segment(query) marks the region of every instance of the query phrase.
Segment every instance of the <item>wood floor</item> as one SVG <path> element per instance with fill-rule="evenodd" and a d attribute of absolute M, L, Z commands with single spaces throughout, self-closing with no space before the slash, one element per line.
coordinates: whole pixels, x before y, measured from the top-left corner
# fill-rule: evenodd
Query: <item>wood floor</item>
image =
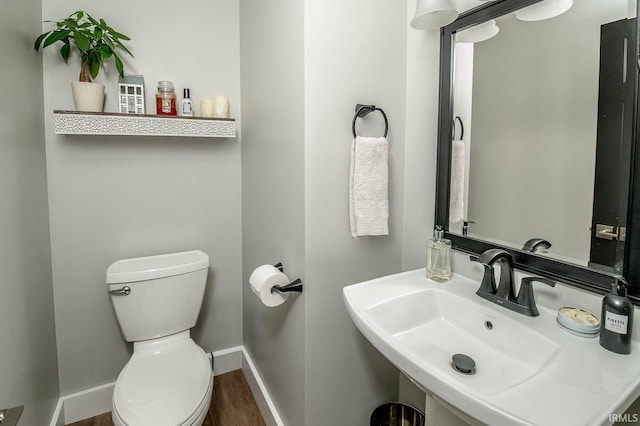
<path fill-rule="evenodd" d="M 261 426 L 265 425 L 245 378 L 241 370 L 236 370 L 215 377 L 212 402 L 203 426 Z M 73 423 L 68 426 L 113 426 L 110 412 L 98 416 Z"/>

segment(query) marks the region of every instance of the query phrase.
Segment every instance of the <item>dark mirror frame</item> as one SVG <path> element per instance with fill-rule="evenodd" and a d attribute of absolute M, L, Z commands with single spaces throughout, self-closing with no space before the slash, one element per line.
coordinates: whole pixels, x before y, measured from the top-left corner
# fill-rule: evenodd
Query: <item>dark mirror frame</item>
<path fill-rule="evenodd" d="M 499 248 L 508 251 L 513 257 L 515 267 L 528 273 L 546 277 L 594 292 L 603 294 L 609 290 L 613 274 L 596 269 L 569 263 L 499 245 L 478 238 L 453 234 L 448 231 L 450 195 L 451 150 L 453 114 L 453 68 L 455 41 L 455 33 L 464 29 L 504 15 L 538 2 L 539 0 L 501 0 L 489 3 L 461 14 L 457 20 L 441 29 L 439 103 L 435 223 L 444 226 L 446 238 L 451 239 L 454 249 L 474 255 L 478 255 L 488 249 Z M 640 150 L 636 149 L 640 122 L 638 111 L 638 89 L 634 96 L 633 112 L 634 116 L 630 171 L 629 197 L 623 273 L 629 284 L 629 295 L 635 305 L 640 305 Z M 636 57 L 640 71 L 640 32 L 637 24 L 636 33 Z M 637 89 L 639 76 L 637 71 L 634 76 Z M 640 0 L 635 4 L 640 6 Z"/>

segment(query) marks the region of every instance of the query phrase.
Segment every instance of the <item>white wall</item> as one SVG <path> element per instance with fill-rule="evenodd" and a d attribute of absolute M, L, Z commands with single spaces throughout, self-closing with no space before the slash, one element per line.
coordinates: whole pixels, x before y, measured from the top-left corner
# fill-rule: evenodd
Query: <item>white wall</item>
<path fill-rule="evenodd" d="M 341 290 L 347 284 L 424 265 L 424 244 L 432 230 L 437 106 L 437 33 L 416 32 L 407 28 L 408 5 L 390 0 L 318 3 L 285 1 L 269 4 L 227 1 L 180 3 L 94 4 L 89 11 L 132 37 L 131 47 L 137 58 L 127 61 L 128 71 L 145 74 L 149 101 L 158 79 L 172 79 L 178 87 L 189 86 L 197 105 L 199 96 L 230 95 L 233 116 L 240 116 L 240 79 L 243 93 L 242 224 L 240 220 L 240 151 L 237 141 L 55 136 L 52 130 L 52 109 L 74 109 L 67 85 L 76 78 L 77 69 L 62 64 L 54 50 L 45 52 L 44 95 L 55 303 L 61 394 L 68 394 L 114 380 L 130 353 L 129 345 L 123 342 L 105 290 L 104 271 L 117 258 L 199 248 L 211 255 L 212 271 L 203 313 L 194 337 L 208 351 L 245 343 L 286 424 L 324 425 L 336 419 L 345 424 L 365 424 L 376 405 L 398 398 L 398 372 L 357 332 L 343 306 Z M 391 220 L 389 237 L 350 238 L 347 196 L 351 126 L 355 103 L 374 103 L 385 109 L 389 119 Z M 305 292 L 278 309 L 266 310 L 247 290 L 248 275 L 258 264 L 284 262 L 287 274 L 304 280 Z M 174 22 L 189 21 L 193 32 L 189 41 L 200 47 L 203 40 L 216 39 L 215 54 L 194 55 L 177 36 L 158 36 L 157 25 L 166 15 Z M 44 19 L 56 19 L 84 6 L 72 1 L 43 0 Z M 115 74 L 112 69 L 97 80 L 107 83 L 107 110 L 115 110 Z M 374 114 L 358 122 L 361 134 L 378 134 L 383 129 Z M 114 12 L 127 7 L 128 15 Z"/>
<path fill-rule="evenodd" d="M 439 92 L 439 50 L 440 36 L 438 30 L 426 31 L 415 30 L 408 25 L 415 13 L 415 0 L 409 0 L 407 6 L 407 22 L 405 26 L 407 34 L 406 129 L 404 183 L 403 233 L 402 270 L 409 270 L 426 267 L 426 241 L 433 236 L 435 208 L 435 188 L 437 157 L 438 100 Z"/>
<path fill-rule="evenodd" d="M 304 65 L 303 2 L 297 0 L 249 1 L 243 0 L 240 4 L 241 42 L 241 67 L 243 134 L 242 150 L 243 286 L 244 290 L 243 315 L 244 345 L 255 363 L 284 422 L 288 425 L 304 425 L 305 406 L 305 310 L 307 290 L 309 286 L 305 278 L 304 165 Z M 286 274 L 292 279 L 301 278 L 305 286 L 305 293 L 293 295 L 284 305 L 274 308 L 267 308 L 260 303 L 248 286 L 248 280 L 252 270 L 263 264 L 283 262 Z"/>
<path fill-rule="evenodd" d="M 69 67 L 63 64 L 54 48 L 44 54 L 44 97 L 54 291 L 61 395 L 65 395 L 114 381 L 129 357 L 131 346 L 122 339 L 105 286 L 105 269 L 117 259 L 201 248 L 210 256 L 211 266 L 203 308 L 193 336 L 207 352 L 242 344 L 241 241 L 240 140 L 167 138 L 157 137 L 90 137 L 53 135 L 52 109 L 74 109 L 68 84 L 77 78 L 77 58 L 71 58 Z M 85 9 L 95 17 L 102 17 L 113 27 L 131 37 L 130 47 L 136 58 L 127 60 L 127 71 L 145 75 L 148 111 L 154 113 L 155 82 L 162 79 L 173 80 L 180 94 L 182 87 L 188 87 L 197 106 L 201 97 L 228 95 L 231 103 L 231 116 L 239 118 L 240 108 L 238 0 L 168 2 L 141 1 L 83 2 L 75 0 L 43 0 L 43 19 L 59 19 L 78 9 Z M 115 69 L 110 63 L 108 71 L 97 78 L 107 86 L 106 111 L 117 111 L 115 97 L 117 82 Z"/>
<path fill-rule="evenodd" d="M 0 106 L 0 198 L 2 202 L 0 215 L 0 408 L 8 408 L 24 404 L 24 411 L 19 422 L 23 425 L 45 425 L 50 420 L 58 398 L 58 372 L 57 368 L 49 237 L 49 229 L 42 101 L 42 72 L 41 59 L 33 50 L 33 42 L 40 31 L 41 13 L 39 1 L 26 0 L 4 4 L 0 19 L 0 76 L 3 81 L 1 92 L 3 101 Z"/>
<path fill-rule="evenodd" d="M 342 298 L 342 288 L 347 285 L 375 277 L 400 271 L 402 266 L 403 210 L 406 84 L 406 3 L 393 0 L 357 0 L 348 2 L 332 0 L 321 2 L 305 2 L 305 154 L 306 280 L 307 286 L 306 305 L 307 345 L 306 374 L 306 425 L 347 424 L 367 424 L 371 412 L 378 404 L 395 399 L 398 391 L 397 372 L 359 333 L 346 312 Z M 356 103 L 375 104 L 385 110 L 389 120 L 390 175 L 389 179 L 390 211 L 390 236 L 352 238 L 349 231 L 348 208 L 348 184 L 352 119 Z M 373 114 L 359 121 L 360 134 L 380 135 L 383 127 L 380 114 Z"/>
<path fill-rule="evenodd" d="M 244 341 L 287 425 L 366 424 L 375 405 L 397 398 L 397 372 L 355 329 L 343 305 L 342 286 L 401 270 L 402 249 L 406 60 L 406 10 L 404 4 L 386 0 L 347 3 L 335 1 L 322 3 L 282 1 L 263 6 L 261 2 L 243 2 L 241 6 L 243 118 L 243 264 L 245 283 L 252 269 L 263 263 L 282 261 L 290 277 L 302 277 L 306 291 L 278 308 L 264 309 L 246 289 L 244 303 Z M 387 237 L 350 238 L 347 197 L 352 119 L 356 103 L 374 103 L 385 109 L 390 121 L 391 178 L 391 235 Z M 362 134 L 382 133 L 382 118 L 375 114 L 358 123 Z"/>

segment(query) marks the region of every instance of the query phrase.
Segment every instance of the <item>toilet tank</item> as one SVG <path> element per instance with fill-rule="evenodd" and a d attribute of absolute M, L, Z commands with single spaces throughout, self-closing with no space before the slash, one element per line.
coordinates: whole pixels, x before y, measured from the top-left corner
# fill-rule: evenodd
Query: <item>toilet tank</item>
<path fill-rule="evenodd" d="M 200 250 L 186 252 L 119 260 L 110 265 L 106 273 L 106 280 L 117 319 L 124 337 L 128 342 L 134 342 L 162 337 L 192 328 L 196 323 L 203 301 L 209 262 L 208 256 Z M 125 295 L 124 287 L 129 287 L 130 291 Z"/>

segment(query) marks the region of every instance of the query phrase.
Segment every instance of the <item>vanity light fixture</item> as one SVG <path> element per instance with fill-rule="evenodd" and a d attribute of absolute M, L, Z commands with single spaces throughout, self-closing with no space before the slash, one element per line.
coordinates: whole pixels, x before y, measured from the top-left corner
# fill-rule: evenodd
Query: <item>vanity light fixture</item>
<path fill-rule="evenodd" d="M 428 30 L 437 29 L 453 22 L 458 16 L 458 12 L 453 6 L 450 0 L 417 0 L 415 16 L 410 23 L 411 27 L 418 30 Z"/>
<path fill-rule="evenodd" d="M 495 20 L 490 20 L 456 33 L 455 41 L 461 43 L 475 43 L 487 40 L 497 35 L 500 29 L 497 25 Z"/>
<path fill-rule="evenodd" d="M 544 0 L 515 12 L 517 18 L 523 21 L 538 21 L 552 18 L 560 15 L 570 9 L 573 4 L 573 0 Z"/>

